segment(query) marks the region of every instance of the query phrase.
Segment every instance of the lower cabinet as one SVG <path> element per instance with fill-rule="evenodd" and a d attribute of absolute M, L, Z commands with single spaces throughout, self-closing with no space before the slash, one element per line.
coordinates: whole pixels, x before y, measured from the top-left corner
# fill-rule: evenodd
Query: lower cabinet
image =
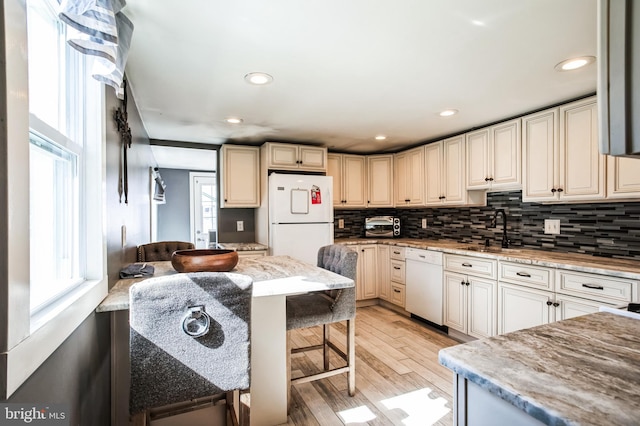
<path fill-rule="evenodd" d="M 496 298 L 497 286 L 496 281 L 479 278 L 463 274 L 445 271 L 444 276 L 444 323 L 450 328 L 477 338 L 490 337 L 496 335 Z"/>
<path fill-rule="evenodd" d="M 597 312 L 601 306 L 615 306 L 632 301 L 636 283 L 632 280 L 610 277 L 596 274 L 576 272 L 567 270 L 539 267 L 507 262 L 501 262 L 498 290 L 498 333 L 502 334 L 527 328 Z"/>
<path fill-rule="evenodd" d="M 238 251 L 238 257 L 248 258 L 255 257 L 262 257 L 267 255 L 267 251 L 265 250 L 246 250 L 244 251 Z"/>
<path fill-rule="evenodd" d="M 390 246 L 381 244 L 377 247 L 377 257 L 378 263 L 377 267 L 378 273 L 378 287 L 380 299 L 391 301 L 392 286 L 391 282 L 390 263 Z"/>
<path fill-rule="evenodd" d="M 377 256 L 378 249 L 377 244 L 366 244 L 356 246 L 358 253 L 356 285 L 356 300 L 361 300 L 377 298 L 378 297 Z"/>

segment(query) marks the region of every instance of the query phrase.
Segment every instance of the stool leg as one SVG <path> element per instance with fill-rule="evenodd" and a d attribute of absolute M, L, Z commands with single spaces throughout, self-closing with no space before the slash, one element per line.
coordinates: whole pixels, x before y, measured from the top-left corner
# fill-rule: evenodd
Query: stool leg
<path fill-rule="evenodd" d="M 348 384 L 348 391 L 350 396 L 354 396 L 355 392 L 355 318 L 347 320 L 347 353 L 348 363 L 349 369 L 347 374 Z"/>
<path fill-rule="evenodd" d="M 330 352 L 328 344 L 330 337 L 330 325 L 328 324 L 324 324 L 323 327 L 323 350 L 324 366 L 324 370 L 327 371 L 329 370 L 329 358 Z"/>
<path fill-rule="evenodd" d="M 289 329 L 286 334 L 286 355 L 287 359 L 286 360 L 287 366 L 286 364 L 287 380 L 287 412 L 288 414 L 290 409 L 291 391 L 291 348 L 292 350 L 291 343 L 291 332 Z"/>

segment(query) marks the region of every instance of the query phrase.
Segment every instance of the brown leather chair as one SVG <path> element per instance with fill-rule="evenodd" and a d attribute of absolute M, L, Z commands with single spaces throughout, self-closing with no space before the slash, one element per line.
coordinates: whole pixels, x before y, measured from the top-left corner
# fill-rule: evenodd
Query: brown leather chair
<path fill-rule="evenodd" d="M 195 248 L 194 244 L 190 242 L 174 241 L 163 241 L 161 242 L 151 243 L 138 246 L 137 257 L 137 261 L 140 262 L 166 261 L 171 260 L 172 253 L 178 250 L 193 249 Z"/>

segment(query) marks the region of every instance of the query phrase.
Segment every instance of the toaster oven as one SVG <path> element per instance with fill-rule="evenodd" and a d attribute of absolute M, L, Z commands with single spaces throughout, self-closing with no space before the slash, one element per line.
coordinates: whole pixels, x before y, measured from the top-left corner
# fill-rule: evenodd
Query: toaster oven
<path fill-rule="evenodd" d="M 365 218 L 365 237 L 383 237 L 388 238 L 399 237 L 401 229 L 400 226 L 400 220 L 398 217 L 388 216 L 377 216 L 373 217 Z"/>

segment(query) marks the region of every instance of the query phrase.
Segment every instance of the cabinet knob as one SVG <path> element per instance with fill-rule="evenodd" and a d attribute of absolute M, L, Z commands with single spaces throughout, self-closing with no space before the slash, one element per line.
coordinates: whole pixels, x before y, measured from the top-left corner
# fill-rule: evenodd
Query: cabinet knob
<path fill-rule="evenodd" d="M 486 181 L 484 182 L 486 182 L 490 181 L 489 180 L 488 176 L 487 178 L 486 176 L 484 180 Z"/>
<path fill-rule="evenodd" d="M 493 182 L 494 180 L 495 179 L 491 177 L 490 179 L 489 177 L 489 181 Z"/>
<path fill-rule="evenodd" d="M 555 302 L 553 304 L 554 307 L 558 307 L 560 304 L 561 303 Z"/>
<path fill-rule="evenodd" d="M 553 187 L 551 190 L 552 193 L 555 193 L 556 191 L 555 187 L 554 189 Z"/>
<path fill-rule="evenodd" d="M 224 201 L 227 202 L 227 199 L 225 197 Z"/>
<path fill-rule="evenodd" d="M 550 306 L 554 303 L 548 300 L 547 303 L 546 301 L 547 306 Z"/>
<path fill-rule="evenodd" d="M 562 188 L 558 188 L 557 191 L 558 192 L 560 193 L 564 191 L 563 190 Z"/>
<path fill-rule="evenodd" d="M 468 280 L 465 284 L 466 286 L 470 286 L 470 282 Z"/>
<path fill-rule="evenodd" d="M 465 285 L 465 281 L 463 279 L 461 282 L 462 287 L 463 286 Z"/>

